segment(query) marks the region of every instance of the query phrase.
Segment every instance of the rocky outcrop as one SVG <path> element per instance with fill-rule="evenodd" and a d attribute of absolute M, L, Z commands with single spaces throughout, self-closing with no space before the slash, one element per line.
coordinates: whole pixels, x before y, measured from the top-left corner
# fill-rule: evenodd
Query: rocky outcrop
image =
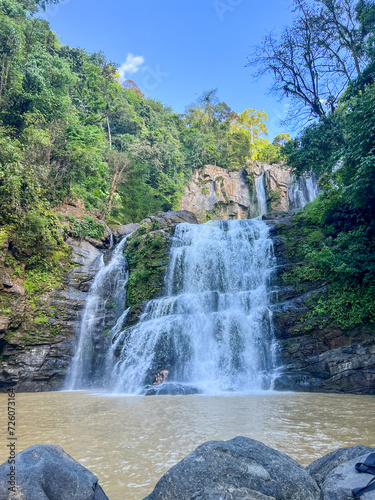
<path fill-rule="evenodd" d="M 213 441 L 202 444 L 192 453 L 167 472 L 159 481 L 154 490 L 145 500 L 189 500 L 194 498 L 208 500 L 226 499 L 291 500 L 318 500 L 320 495 L 319 489 L 315 481 L 304 468 L 291 458 L 257 441 L 243 437 L 237 437 L 229 441 Z"/>
<path fill-rule="evenodd" d="M 228 171 L 217 166 L 207 165 L 204 168 L 195 170 L 192 179 L 187 186 L 180 203 L 180 209 L 187 210 L 197 215 L 200 221 L 206 220 L 207 218 L 215 220 L 246 219 L 255 216 L 255 207 L 250 193 L 248 175 L 246 170 L 236 171 Z"/>
<path fill-rule="evenodd" d="M 352 490 L 365 488 L 374 476 L 364 473 L 359 473 L 355 468 L 356 463 L 363 463 L 368 456 L 368 452 L 351 460 L 343 463 L 332 470 L 325 478 L 321 488 L 321 497 L 325 500 L 348 500 L 353 498 Z M 363 500 L 371 500 L 375 498 L 375 490 L 371 492 L 363 494 Z"/>
<path fill-rule="evenodd" d="M 269 205 L 272 211 L 288 211 L 291 207 L 290 199 L 289 197 L 290 187 L 294 184 L 295 180 L 294 176 L 291 173 L 291 169 L 281 164 L 269 164 L 261 162 L 254 162 L 250 167 L 252 172 L 254 172 L 255 176 L 260 176 L 263 172 L 265 175 L 265 182 Z"/>
<path fill-rule="evenodd" d="M 137 323 L 147 301 L 156 297 L 161 293 L 165 274 L 169 260 L 169 250 L 171 242 L 171 237 L 177 224 L 185 223 L 194 224 L 198 223 L 197 217 L 193 213 L 185 211 L 159 212 L 154 216 L 144 219 L 141 223 L 139 229 L 128 238 L 125 254 L 129 266 L 130 276 L 127 286 L 127 305 L 130 309 L 125 325 L 126 327 L 133 326 Z M 118 347 L 118 354 L 122 347 L 120 343 Z"/>
<path fill-rule="evenodd" d="M 0 257 L 0 391 L 12 386 L 18 391 L 30 392 L 61 389 L 74 351 L 76 333 L 79 329 L 82 311 L 93 280 L 98 270 L 103 250 L 103 242 L 93 240 L 94 245 L 86 238 L 82 241 L 68 238 L 54 269 L 50 272 L 40 273 L 28 273 L 23 269 L 16 270 L 4 264 L 8 250 L 8 241 L 3 239 L 3 252 Z M 185 222 L 198 223 L 194 214 L 184 211 L 166 213 L 161 212 L 154 216 L 147 218 L 140 224 L 132 224 L 120 227 L 115 234 L 116 239 L 132 233 L 142 242 L 138 251 L 144 251 L 152 242 L 146 272 L 151 279 L 146 287 L 145 275 L 139 280 L 140 274 L 134 268 L 134 277 L 135 289 L 130 282 L 128 297 L 139 286 L 135 293 L 138 298 L 145 294 L 145 300 L 153 293 L 160 289 L 166 267 L 170 237 L 176 224 Z M 141 302 L 132 308 L 131 317 L 135 322 L 142 308 Z M 134 243 L 130 248 L 137 248 Z M 152 283 L 153 287 L 146 288 Z"/>
<path fill-rule="evenodd" d="M 288 456 L 264 445 L 257 441 L 242 437 L 238 437 L 227 442 L 213 441 L 204 443 L 170 470 L 160 479 L 152 493 L 143 500 L 170 500 L 175 499 L 188 500 L 195 498 L 205 500 L 292 500 L 349 500 L 353 498 L 352 490 L 366 486 L 373 476 L 355 471 L 355 464 L 363 462 L 375 449 L 359 446 L 336 450 L 314 462 L 305 469 Z M 363 499 L 375 499 L 374 491 L 364 494 Z"/>
<path fill-rule="evenodd" d="M 357 472 L 354 466 L 358 463 L 363 463 L 375 449 L 362 446 L 339 449 L 326 455 L 304 468 L 290 457 L 255 440 L 244 437 L 237 437 L 228 441 L 212 441 L 204 443 L 167 472 L 158 482 L 152 492 L 143 500 L 189 500 L 194 499 L 213 500 L 349 500 L 353 498 L 352 490 L 367 486 L 373 476 L 369 474 Z M 108 498 L 101 487 L 97 477 L 67 454 L 60 446 L 50 445 L 34 445 L 15 455 L 10 442 L 9 459 L 0 466 L 0 498 L 6 500 L 16 499 L 39 500 L 104 500 Z M 363 494 L 364 500 L 375 498 L 373 492 Z"/>
<path fill-rule="evenodd" d="M 0 466 L 0 499 L 5 500 L 11 499 L 28 500 L 108 500 L 95 475 L 72 458 L 60 446 L 48 445 L 35 445 L 17 454 L 15 458 L 11 459 Z"/>
<path fill-rule="evenodd" d="M 9 316 L 4 316 L 3 325 L 7 324 L 3 337 L 1 348 L 2 360 L 0 371 L 0 387 L 4 390 L 7 386 L 15 387 L 17 391 L 37 391 L 58 389 L 62 386 L 73 351 L 75 334 L 79 324 L 80 314 L 92 281 L 97 271 L 101 252 L 86 241 L 80 242 L 70 238 L 66 241 L 70 248 L 69 258 L 59 266 L 59 274 L 47 273 L 37 274 L 24 278 L 11 278 L 7 270 L 3 269 L 2 287 L 0 291 L 1 300 L 8 304 Z"/>
<path fill-rule="evenodd" d="M 186 187 L 184 194 L 180 202 L 180 209 L 188 210 L 196 214 L 200 222 L 211 220 L 249 219 L 255 217 L 259 213 L 257 195 L 255 187 L 255 179 L 264 174 L 266 193 L 269 210 L 276 211 L 285 211 L 302 206 L 316 197 L 318 191 L 314 179 L 307 180 L 303 179 L 297 182 L 288 167 L 282 164 L 270 164 L 255 161 L 238 171 L 229 171 L 218 166 L 208 165 L 194 171 L 192 179 Z"/>
<path fill-rule="evenodd" d="M 140 224 L 136 223 L 132 223 L 118 227 L 114 233 L 114 234 L 116 238 L 119 238 L 123 236 L 127 236 L 136 231 L 140 228 Z"/>
<path fill-rule="evenodd" d="M 319 392 L 336 392 L 362 394 L 375 394 L 375 340 L 371 327 L 365 325 L 346 332 L 332 322 L 327 323 L 324 318 L 307 319 L 311 302 L 326 292 L 327 288 L 325 284 L 320 282 L 311 283 L 307 282 L 297 285 L 289 283 L 284 274 L 300 263 L 289 259 L 285 247 L 290 234 L 297 237 L 293 232 L 292 213 L 278 212 L 263 217 L 270 224 L 277 264 L 272 295 L 274 328 L 280 346 L 279 353 L 282 370 L 274 385 L 277 390 L 289 390 Z"/>

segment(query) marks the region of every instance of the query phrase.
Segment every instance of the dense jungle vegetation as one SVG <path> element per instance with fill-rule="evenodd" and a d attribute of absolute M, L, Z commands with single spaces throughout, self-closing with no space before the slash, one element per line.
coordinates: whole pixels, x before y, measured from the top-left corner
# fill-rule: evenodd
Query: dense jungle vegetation
<path fill-rule="evenodd" d="M 373 1 L 329 0 L 294 0 L 295 19 L 293 24 L 284 29 L 280 36 L 268 35 L 250 57 L 250 64 L 256 66 L 258 77 L 271 70 L 274 76 L 273 92 L 290 99 L 291 105 L 289 119 L 300 124 L 304 120 L 305 126 L 296 139 L 289 141 L 283 149 L 286 160 L 298 176 L 315 174 L 323 191 L 315 202 L 309 205 L 294 218 L 295 224 L 289 235 L 289 249 L 296 262 L 305 261 L 285 278 L 296 284 L 309 281 L 321 281 L 329 285 L 327 294 L 321 296 L 312 306 L 311 316 L 321 316 L 323 323 L 333 319 L 341 328 L 352 328 L 363 323 L 375 321 L 375 48 L 374 28 L 375 24 L 375 6 Z"/>
<path fill-rule="evenodd" d="M 375 8 L 373 0 L 294 0 L 295 21 L 278 35 L 268 34 L 250 58 L 250 64 L 255 67 L 257 76 L 274 74 L 272 91 L 290 101 L 290 118 L 301 132 L 293 141 L 283 133 L 271 143 L 265 138 L 267 114 L 250 108 L 237 114 L 218 98 L 216 91 L 207 91 L 181 115 L 142 94 L 136 86 L 122 86 L 115 63 L 108 61 L 102 53 L 89 54 L 83 50 L 63 45 L 45 20 L 38 18 L 38 11 L 56 0 L 0 0 L 0 243 L 9 238 L 13 269 L 52 269 L 62 245 L 64 231 L 79 237 L 100 237 L 102 229 L 90 214 L 111 224 L 137 221 L 159 210 L 175 209 L 194 168 L 210 163 L 229 169 L 240 169 L 249 158 L 272 162 L 285 159 L 299 177 L 315 173 L 323 192 L 316 201 L 295 217 L 294 256 L 303 262 L 288 279 L 298 283 L 305 281 L 322 281 L 330 285 L 327 294 L 313 306 L 312 314 L 335 320 L 344 329 L 375 320 L 375 183 L 375 51 L 374 40 Z M 88 213 L 82 220 L 71 220 L 69 227 L 64 226 L 54 212 L 55 207 L 80 199 Z"/>
<path fill-rule="evenodd" d="M 238 115 L 217 98 L 216 91 L 205 92 L 199 100 L 187 108 L 185 115 L 177 115 L 168 107 L 143 95 L 135 85 L 121 85 L 115 63 L 107 61 L 102 53 L 89 54 L 82 50 L 63 45 L 45 20 L 38 18 L 38 11 L 56 0 L 0 0 L 0 221 L 2 238 L 10 237 L 13 256 L 30 267 L 46 266 L 61 243 L 61 225 L 52 210 L 56 206 L 76 200 L 83 202 L 85 209 L 109 224 L 137 221 L 159 210 L 170 210 L 176 208 L 184 187 L 190 178 L 194 168 L 213 163 L 232 169 L 240 168 L 248 158 L 278 160 L 283 134 L 272 144 L 265 140 L 267 115 L 262 111 L 249 109 Z M 99 229 L 89 213 L 84 220 L 70 221 L 69 230 L 75 236 L 95 236 Z"/>

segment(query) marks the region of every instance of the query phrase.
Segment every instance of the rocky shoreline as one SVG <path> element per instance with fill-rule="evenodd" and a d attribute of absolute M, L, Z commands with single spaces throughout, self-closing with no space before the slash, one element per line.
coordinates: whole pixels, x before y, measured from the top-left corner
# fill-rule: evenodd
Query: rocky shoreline
<path fill-rule="evenodd" d="M 338 449 L 326 455 L 304 468 L 289 456 L 269 447 L 258 441 L 244 437 L 237 437 L 228 441 L 210 441 L 202 444 L 189 455 L 172 468 L 159 480 L 154 489 L 144 500 L 326 500 L 348 500 L 353 498 L 352 489 L 365 487 L 373 477 L 369 474 L 357 472 L 354 464 L 364 462 L 375 449 L 363 446 Z M 95 475 L 73 459 L 60 446 L 48 445 L 35 445 L 17 454 L 13 463 L 6 462 L 0 466 L 0 496 L 2 500 L 17 498 L 31 500 L 108 500 Z M 362 495 L 364 500 L 375 499 L 375 491 Z"/>

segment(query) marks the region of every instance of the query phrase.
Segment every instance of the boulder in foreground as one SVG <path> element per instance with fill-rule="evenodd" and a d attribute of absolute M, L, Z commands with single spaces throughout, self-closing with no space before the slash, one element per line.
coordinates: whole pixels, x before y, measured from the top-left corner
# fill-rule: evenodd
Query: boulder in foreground
<path fill-rule="evenodd" d="M 316 482 L 303 467 L 290 457 L 255 440 L 243 437 L 237 437 L 229 441 L 211 441 L 203 444 L 188 456 L 167 472 L 159 481 L 154 490 L 145 500 L 245 500 L 319 500 L 320 492 Z"/>
<path fill-rule="evenodd" d="M 318 459 L 309 465 L 306 470 L 316 481 L 319 487 L 321 487 L 329 474 L 340 465 L 355 459 L 355 463 L 360 462 L 359 457 L 375 452 L 375 448 L 371 448 L 364 446 L 356 446 L 354 447 L 340 448 Z M 359 474 L 354 470 L 354 464 L 352 468 L 356 476 Z M 363 474 L 361 475 L 369 480 L 369 476 Z M 354 482 L 352 489 L 357 487 Z M 375 499 L 375 492 L 374 497 Z"/>
<path fill-rule="evenodd" d="M 325 480 L 322 486 L 322 498 L 325 500 L 353 500 L 352 490 L 356 488 L 363 488 L 367 486 L 370 481 L 375 476 L 365 473 L 360 473 L 355 470 L 356 463 L 364 463 L 369 454 L 368 453 L 343 463 L 332 470 L 325 479 Z M 361 499 L 366 500 L 375 500 L 375 490 L 364 493 Z"/>
<path fill-rule="evenodd" d="M 6 462 L 0 466 L 0 496 L 1 500 L 15 499 L 20 500 L 109 500 L 99 484 L 97 477 L 67 454 L 60 446 L 50 445 L 34 445 L 17 454 L 15 459 L 16 479 L 15 494 L 7 488 L 11 486 L 9 482 L 10 464 Z"/>

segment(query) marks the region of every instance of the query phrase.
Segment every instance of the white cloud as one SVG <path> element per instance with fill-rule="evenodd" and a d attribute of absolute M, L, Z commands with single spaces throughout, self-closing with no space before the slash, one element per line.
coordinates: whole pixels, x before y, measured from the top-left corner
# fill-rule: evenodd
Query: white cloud
<path fill-rule="evenodd" d="M 121 82 L 125 81 L 129 75 L 136 73 L 141 70 L 145 60 L 143 56 L 136 56 L 130 53 L 128 53 L 125 63 L 122 63 L 118 70 Z"/>

